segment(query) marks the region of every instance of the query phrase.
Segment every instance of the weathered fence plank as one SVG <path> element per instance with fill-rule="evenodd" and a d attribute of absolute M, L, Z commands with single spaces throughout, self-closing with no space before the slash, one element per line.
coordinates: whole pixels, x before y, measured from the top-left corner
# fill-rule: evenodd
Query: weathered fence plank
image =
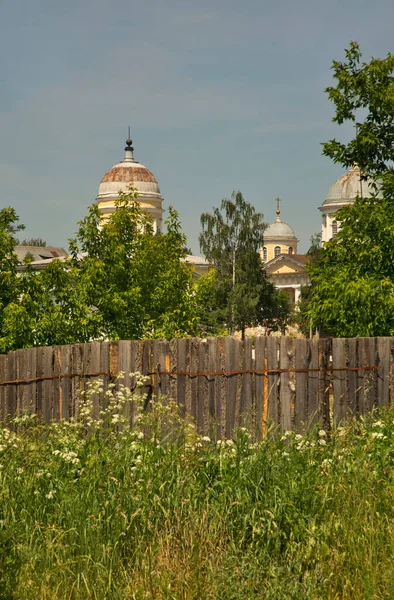
<path fill-rule="evenodd" d="M 177 369 L 179 372 L 186 373 L 189 369 L 189 360 L 188 360 L 190 349 L 190 340 L 182 338 L 177 340 Z M 185 375 L 181 375 L 177 377 L 177 402 L 181 415 L 185 416 L 187 411 L 187 400 L 186 402 L 188 380 L 189 378 Z"/>
<path fill-rule="evenodd" d="M 308 372 L 296 372 L 295 377 L 295 427 L 298 432 L 302 433 L 305 431 L 307 422 L 307 405 L 305 400 L 308 396 Z M 295 369 L 300 370 L 305 369 L 308 361 L 309 349 L 309 340 L 301 339 L 296 339 L 294 348 L 295 356 L 294 363 Z"/>
<path fill-rule="evenodd" d="M 252 341 L 250 338 L 246 338 L 243 343 L 243 368 L 246 372 L 241 378 L 241 386 L 239 386 L 241 390 L 240 401 L 240 426 L 251 428 L 252 422 L 254 421 L 255 401 L 253 391 L 253 377 L 252 373 L 246 371 L 251 371 L 253 367 L 252 346 Z"/>
<path fill-rule="evenodd" d="M 48 423 L 51 421 L 52 417 L 53 389 L 53 379 L 44 379 L 43 384 L 43 388 L 42 392 L 43 396 L 42 407 L 42 418 L 44 423 Z M 43 356 L 43 376 L 48 377 L 53 376 L 54 372 L 53 357 L 53 347 L 45 347 L 42 352 Z"/>
<path fill-rule="evenodd" d="M 330 419 L 330 392 L 332 381 L 331 383 L 330 367 L 331 345 L 331 339 L 320 339 L 318 342 L 318 348 L 319 384 L 318 388 L 319 392 L 318 403 L 318 421 L 325 431 L 329 431 L 331 426 Z"/>
<path fill-rule="evenodd" d="M 225 367 L 227 375 L 226 376 L 226 418 L 225 434 L 227 438 L 231 437 L 235 426 L 236 418 L 237 388 L 238 382 L 238 374 L 230 374 L 239 369 L 238 368 L 239 362 L 239 341 L 228 336 L 225 340 Z"/>
<path fill-rule="evenodd" d="M 261 439 L 266 433 L 268 421 L 268 374 L 265 372 L 261 372 L 267 369 L 266 346 L 266 337 L 259 337 L 255 339 L 254 358 L 254 368 L 260 373 L 256 373 L 255 378 L 255 432 L 257 439 Z"/>
<path fill-rule="evenodd" d="M 333 373 L 333 412 L 334 426 L 338 426 L 348 415 L 348 398 L 347 375 L 345 370 L 338 370 L 340 369 L 345 369 L 347 357 L 347 339 L 343 338 L 339 338 L 332 341 Z"/>
<path fill-rule="evenodd" d="M 348 411 L 349 417 L 359 413 L 359 399 L 360 385 L 358 372 L 355 367 L 358 367 L 358 342 L 357 338 L 348 338 L 348 348 L 347 365 L 350 369 L 347 376 L 348 382 Z"/>
<path fill-rule="evenodd" d="M 281 428 L 283 432 L 293 429 L 292 416 L 292 396 L 293 398 L 292 387 L 293 383 L 290 372 L 294 367 L 294 340 L 289 337 L 282 337 L 280 340 L 280 369 L 283 370 L 280 375 L 280 416 Z"/>
<path fill-rule="evenodd" d="M 267 405 L 268 409 L 267 414 L 269 423 L 275 427 L 279 425 L 281 421 L 280 400 L 280 376 L 278 371 L 280 358 L 280 347 L 278 338 L 274 337 L 269 337 L 267 340 L 267 357 L 268 379 L 268 392 Z"/>
<path fill-rule="evenodd" d="M 390 391 L 391 387 L 390 376 L 390 366 L 391 350 L 392 338 L 386 337 L 376 338 L 377 364 L 379 367 L 377 374 L 378 381 L 377 386 L 377 405 L 381 407 L 389 405 L 391 401 L 391 396 Z"/>
<path fill-rule="evenodd" d="M 7 385 L 0 385 L 0 422 L 6 421 L 7 417 Z M 5 383 L 7 380 L 7 355 L 0 355 L 0 383 Z"/>

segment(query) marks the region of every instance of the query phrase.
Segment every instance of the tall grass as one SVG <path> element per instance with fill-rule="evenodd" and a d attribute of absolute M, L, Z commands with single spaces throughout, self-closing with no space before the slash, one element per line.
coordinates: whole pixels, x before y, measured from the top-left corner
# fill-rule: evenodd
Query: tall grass
<path fill-rule="evenodd" d="M 14 430 L 0 429 L 0 598 L 5 599 L 187 599 L 381 599 L 394 597 L 394 412 L 390 410 L 352 422 L 336 431 L 329 441 L 324 430 L 302 437 L 291 432 L 255 445 L 243 429 L 234 438 L 217 444 L 197 435 L 193 426 L 180 418 L 173 403 L 153 402 L 151 412 L 138 416 L 136 426 L 129 429 L 122 416 L 126 403 L 137 404 L 137 396 L 124 389 L 107 391 L 107 408 L 94 420 L 90 414 L 98 383 L 83 400 L 79 420 L 42 426 L 29 416 L 14 422 Z"/>

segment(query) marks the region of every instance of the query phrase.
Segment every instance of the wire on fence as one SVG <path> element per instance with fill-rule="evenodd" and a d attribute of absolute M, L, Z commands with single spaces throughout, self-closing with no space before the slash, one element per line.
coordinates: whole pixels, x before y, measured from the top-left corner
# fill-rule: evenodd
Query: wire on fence
<path fill-rule="evenodd" d="M 267 369 L 251 369 L 228 371 L 213 371 L 209 372 L 203 371 L 161 371 L 158 364 L 158 369 L 153 372 L 147 373 L 146 376 L 169 376 L 175 377 L 180 376 L 197 377 L 201 376 L 208 377 L 224 376 L 228 377 L 236 375 L 251 374 L 258 374 L 265 375 L 270 374 L 293 373 L 307 373 L 311 372 L 328 373 L 348 371 L 358 371 L 379 370 L 381 366 L 364 366 L 336 368 L 331 367 L 323 368 L 312 368 L 306 369 L 298 368 L 291 368 L 285 369 L 281 368 Z M 93 372 L 91 373 L 76 373 L 60 374 L 48 376 L 38 376 L 34 378 L 11 380 L 0 382 L 0 386 L 26 384 L 42 381 L 77 377 L 81 378 L 103 376 L 109 377 L 111 374 L 104 372 Z"/>

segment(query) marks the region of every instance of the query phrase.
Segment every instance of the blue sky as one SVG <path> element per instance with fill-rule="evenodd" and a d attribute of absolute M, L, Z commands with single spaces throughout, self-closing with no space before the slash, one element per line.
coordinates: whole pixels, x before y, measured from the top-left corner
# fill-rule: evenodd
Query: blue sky
<path fill-rule="evenodd" d="M 282 197 L 282 218 L 293 227 L 300 241 L 299 251 L 307 251 L 310 236 L 321 229 L 319 208 L 331 184 L 343 171 L 321 154 L 320 143 L 335 136 L 345 140 L 355 133 L 351 129 L 332 125 L 333 109 L 323 91 L 331 82 L 330 66 L 333 59 L 341 59 L 350 40 L 358 40 L 366 60 L 393 52 L 394 0 L 297 0 L 242 0 L 170 0 L 164 1 L 106 0 L 0 0 L 0 206 L 14 206 L 26 228 L 26 237 L 42 237 L 53 245 L 65 245 L 96 196 L 100 180 L 109 167 L 122 159 L 127 127 L 130 123 L 136 158 L 152 170 L 157 177 L 167 208 L 170 203 L 179 211 L 184 231 L 195 254 L 199 252 L 200 213 L 210 210 L 237 189 L 271 223 L 275 217 L 275 197 Z"/>

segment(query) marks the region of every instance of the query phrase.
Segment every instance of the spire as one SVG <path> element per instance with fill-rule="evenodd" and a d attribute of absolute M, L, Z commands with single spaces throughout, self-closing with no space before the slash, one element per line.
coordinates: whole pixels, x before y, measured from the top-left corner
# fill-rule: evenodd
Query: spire
<path fill-rule="evenodd" d="M 125 153 L 125 157 L 124 162 L 135 162 L 134 159 L 133 153 L 134 149 L 132 145 L 132 141 L 130 137 L 130 125 L 128 128 L 128 138 L 126 141 Z"/>
<path fill-rule="evenodd" d="M 276 222 L 281 222 L 280 215 L 280 204 L 281 200 L 278 196 L 278 198 L 276 198 L 277 205 L 276 214 Z"/>

